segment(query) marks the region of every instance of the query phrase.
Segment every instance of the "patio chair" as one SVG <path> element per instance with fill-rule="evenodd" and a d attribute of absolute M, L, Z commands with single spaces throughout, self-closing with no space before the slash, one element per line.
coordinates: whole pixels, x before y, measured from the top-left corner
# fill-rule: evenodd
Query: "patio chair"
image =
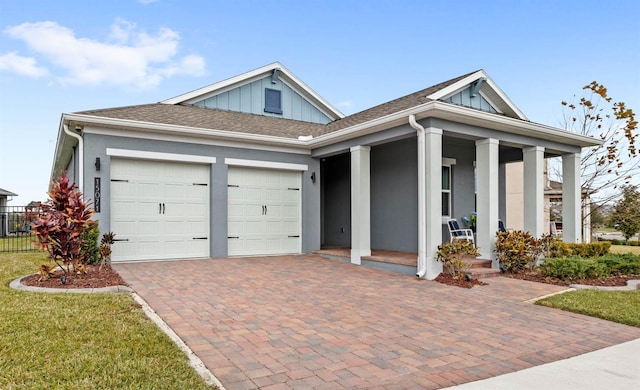
<path fill-rule="evenodd" d="M 456 219 L 449 219 L 447 225 L 449 230 L 450 238 L 450 242 L 453 242 L 453 240 L 465 240 L 469 241 L 475 245 L 474 235 L 472 229 L 461 229 Z"/>
<path fill-rule="evenodd" d="M 498 223 L 499 232 L 505 232 L 507 231 L 506 227 L 504 223 L 505 222 L 500 219 L 499 218 Z"/>

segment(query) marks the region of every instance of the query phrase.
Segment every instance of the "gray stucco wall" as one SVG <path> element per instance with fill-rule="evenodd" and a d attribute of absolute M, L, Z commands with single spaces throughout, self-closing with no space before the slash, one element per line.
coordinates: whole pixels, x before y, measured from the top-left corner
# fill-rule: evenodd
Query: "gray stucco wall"
<path fill-rule="evenodd" d="M 227 257 L 227 167 L 224 163 L 224 158 L 231 158 L 301 164 L 308 165 L 308 171 L 302 173 L 302 252 L 306 253 L 320 248 L 320 180 L 313 184 L 309 177 L 313 172 L 320 173 L 319 160 L 303 154 L 277 152 L 188 143 L 150 140 L 91 134 L 85 134 L 84 167 L 85 199 L 94 199 L 93 189 L 94 177 L 100 177 L 102 185 L 101 192 L 101 212 L 95 214 L 95 219 L 99 220 L 101 232 L 110 231 L 110 157 L 106 153 L 107 148 L 216 157 L 216 163 L 211 165 L 210 241 L 212 257 Z M 97 156 L 101 158 L 101 169 L 98 173 L 93 164 Z"/>
<path fill-rule="evenodd" d="M 411 138 L 372 147 L 371 152 L 371 245 L 372 249 L 378 249 L 417 252 L 417 150 L 416 138 Z"/>
<path fill-rule="evenodd" d="M 351 243 L 351 219 L 350 196 L 350 154 L 347 153 L 330 157 L 323 159 L 321 167 L 322 172 L 321 176 L 322 186 L 322 245 L 328 247 L 350 247 Z"/>

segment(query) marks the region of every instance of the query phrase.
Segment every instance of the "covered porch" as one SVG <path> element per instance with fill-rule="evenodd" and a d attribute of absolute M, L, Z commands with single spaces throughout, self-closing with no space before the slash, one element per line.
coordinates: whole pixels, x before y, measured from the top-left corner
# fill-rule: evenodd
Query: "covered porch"
<path fill-rule="evenodd" d="M 579 195 L 579 179 L 580 147 L 530 135 L 525 137 L 433 118 L 418 120 L 411 115 L 406 125 L 376 134 L 376 138 L 366 137 L 314 151 L 314 155 L 321 158 L 321 248 L 340 248 L 340 257 L 354 264 L 412 267 L 412 274 L 434 280 L 443 269 L 435 258 L 438 245 L 450 240 L 446 221 L 452 217 L 460 222 L 472 212 L 477 212 L 476 244 L 484 260 L 489 261 L 493 269 L 499 268 L 493 251 L 499 219 L 505 220 L 505 164 L 514 161 L 524 161 L 524 228 L 537 238 L 544 233 L 544 158 L 561 157 L 563 162 L 564 184 L 562 196 L 564 200 L 563 216 L 566 226 L 563 240 L 578 243 L 581 239 L 581 215 Z"/>

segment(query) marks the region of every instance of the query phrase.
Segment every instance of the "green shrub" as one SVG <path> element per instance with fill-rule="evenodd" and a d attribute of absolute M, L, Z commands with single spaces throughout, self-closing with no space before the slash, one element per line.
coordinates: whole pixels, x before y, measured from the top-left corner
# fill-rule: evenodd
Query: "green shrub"
<path fill-rule="evenodd" d="M 453 240 L 452 242 L 448 242 L 443 244 L 438 247 L 437 256 L 437 261 L 441 262 L 443 265 L 444 272 L 451 275 L 455 278 L 463 278 L 468 273 L 471 266 L 471 262 L 465 261 L 465 257 L 472 257 L 474 258 L 480 254 L 472 242 L 465 240 Z"/>
<path fill-rule="evenodd" d="M 606 266 L 611 275 L 633 275 L 640 274 L 640 256 L 628 253 L 630 254 L 611 254 L 597 258 L 596 261 Z"/>
<path fill-rule="evenodd" d="M 555 241 L 551 244 L 550 257 L 560 258 L 565 257 L 574 257 L 578 256 L 587 258 L 592 257 L 599 257 L 608 254 L 611 246 L 611 242 L 607 241 L 587 243 L 568 243 L 559 241 Z"/>
<path fill-rule="evenodd" d="M 502 270 L 509 272 L 516 272 L 525 269 L 533 269 L 538 258 L 543 253 L 543 246 L 541 242 L 534 237 L 528 232 L 519 231 L 514 231 L 498 232 L 497 235 L 495 251 Z"/>
<path fill-rule="evenodd" d="M 97 221 L 91 221 L 88 226 L 84 231 L 82 235 L 82 250 L 85 254 L 85 262 L 88 264 L 97 264 L 100 260 L 100 255 L 98 243 L 98 238 L 100 234 Z"/>
<path fill-rule="evenodd" d="M 587 259 L 579 257 L 567 257 L 563 258 L 554 258 L 546 259 L 540 267 L 540 275 L 547 277 L 552 277 L 566 281 L 572 281 L 578 279 L 588 279 L 605 278 L 609 276 L 609 271 L 607 265 L 594 259 Z"/>
<path fill-rule="evenodd" d="M 554 241 L 551 246 L 550 257 L 554 258 L 558 258 L 571 257 L 573 254 L 573 250 L 570 245 L 570 243 L 559 241 Z"/>

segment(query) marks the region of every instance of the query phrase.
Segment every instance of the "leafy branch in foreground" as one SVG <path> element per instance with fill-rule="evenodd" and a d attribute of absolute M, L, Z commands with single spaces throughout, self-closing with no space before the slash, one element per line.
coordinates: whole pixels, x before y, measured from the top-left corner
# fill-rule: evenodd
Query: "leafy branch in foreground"
<path fill-rule="evenodd" d="M 46 252 L 48 258 L 61 268 L 65 274 L 65 279 L 70 273 L 72 268 L 79 271 L 86 260 L 87 252 L 82 250 L 82 237 L 83 233 L 90 223 L 94 212 L 82 198 L 82 194 L 64 173 L 54 181 L 48 194 L 50 199 L 41 205 L 41 212 L 32 224 L 33 231 L 38 240 L 40 248 Z"/>

